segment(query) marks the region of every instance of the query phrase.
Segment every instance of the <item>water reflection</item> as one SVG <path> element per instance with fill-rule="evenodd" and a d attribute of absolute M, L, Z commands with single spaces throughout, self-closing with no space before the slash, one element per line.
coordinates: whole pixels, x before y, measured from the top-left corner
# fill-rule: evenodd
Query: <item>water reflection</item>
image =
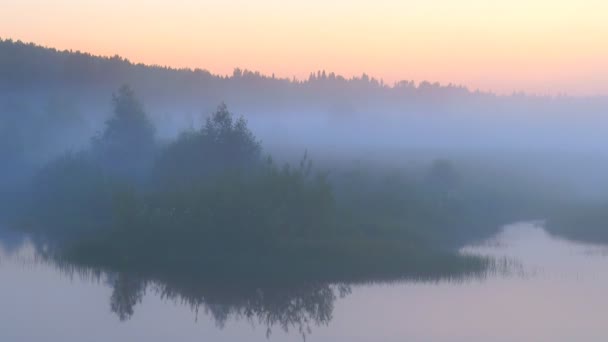
<path fill-rule="evenodd" d="M 313 325 L 327 325 L 331 320 L 335 300 L 350 293 L 350 288 L 346 285 L 312 284 L 293 287 L 258 287 L 252 288 L 235 286 L 209 286 L 202 284 L 152 280 L 147 280 L 126 274 L 116 274 L 111 281 L 112 293 L 110 300 L 111 310 L 122 320 L 128 320 L 135 312 L 134 307 L 141 302 L 146 291 L 151 291 L 163 299 L 181 303 L 188 306 L 197 316 L 201 310 L 213 319 L 219 328 L 223 328 L 229 320 L 245 319 L 267 328 L 267 335 L 271 334 L 273 327 L 279 327 L 285 331 L 295 328 L 303 336 L 310 333 Z"/>
<path fill-rule="evenodd" d="M 230 320 L 246 320 L 251 323 L 264 327 L 266 331 L 266 336 L 270 336 L 274 328 L 279 328 L 286 332 L 295 330 L 303 337 L 311 333 L 314 326 L 327 325 L 331 321 L 335 301 L 348 295 L 352 291 L 348 284 L 333 284 L 314 282 L 303 284 L 268 284 L 261 286 L 253 286 L 247 283 L 214 283 L 198 282 L 191 278 L 180 278 L 153 279 L 131 273 L 113 272 L 75 265 L 49 256 L 52 254 L 39 252 L 31 243 L 21 248 L 19 252 L 21 260 L 28 259 L 35 263 L 50 266 L 57 270 L 65 277 L 72 279 L 76 277 L 87 282 L 103 283 L 111 288 L 111 294 L 109 299 L 110 309 L 121 321 L 128 321 L 136 314 L 137 308 L 148 292 L 164 300 L 189 307 L 197 320 L 201 311 L 213 320 L 218 328 L 223 329 Z"/>
<path fill-rule="evenodd" d="M 160 341 L 171 339 L 194 341 L 203 339 L 232 341 L 237 340 L 262 341 L 268 338 L 278 341 L 301 341 L 302 337 L 314 341 L 358 340 L 365 341 L 397 341 L 408 340 L 443 341 L 561 341 L 580 340 L 603 341 L 606 335 L 602 318 L 607 314 L 603 293 L 608 282 L 606 246 L 583 245 L 550 236 L 541 227 L 531 224 L 522 224 L 509 227 L 493 240 L 463 249 L 461 253 L 494 257 L 494 268 L 479 274 L 455 277 L 416 279 L 348 284 L 317 282 L 290 284 L 259 284 L 255 286 L 246 282 L 220 282 L 196 281 L 190 277 L 149 277 L 132 272 L 115 272 L 78 266 L 52 258 L 39 241 L 23 243 L 23 238 L 13 236 L 0 246 L 0 302 L 0 329 L 3 340 L 36 340 L 37 335 L 13 327 L 26 320 L 41 330 L 50 325 L 44 332 L 47 341 L 112 340 L 133 340 Z M 72 331 L 76 325 L 95 331 L 95 339 L 86 331 L 79 334 Z M 263 328 L 259 339 L 252 335 L 251 326 Z M 47 312 L 38 318 L 34 312 Z"/>
<path fill-rule="evenodd" d="M 135 315 L 137 305 L 142 302 L 147 292 L 151 292 L 163 300 L 175 302 L 189 307 L 198 319 L 199 312 L 203 312 L 214 320 L 216 326 L 223 329 L 229 320 L 243 320 L 265 327 L 267 336 L 271 335 L 273 328 L 277 327 L 286 332 L 294 329 L 303 337 L 311 333 L 313 326 L 326 325 L 331 321 L 335 301 L 339 298 L 343 298 L 350 293 L 350 286 L 346 284 L 332 284 L 317 282 L 302 284 L 266 284 L 261 287 L 246 283 L 197 282 L 192 278 L 176 278 L 154 279 L 132 273 L 114 272 L 93 268 L 80 266 L 55 257 L 42 241 L 31 241 L 11 232 L 10 239 L 2 239 L 0 245 L 0 254 L 2 259 L 10 258 L 13 263 L 18 263 L 49 266 L 61 273 L 63 277 L 105 284 L 111 288 L 111 295 L 109 299 L 110 309 L 121 321 L 127 321 Z M 8 237 L 10 233 L 4 232 L 3 237 Z"/>
<path fill-rule="evenodd" d="M 58 257 L 44 240 L 27 239 L 15 233 L 4 232 L 0 244 L 4 257 L 12 255 L 13 262 L 19 260 L 50 267 L 61 273 L 63 277 L 104 284 L 112 289 L 109 301 L 110 310 L 122 321 L 128 321 L 137 313 L 137 309 L 148 293 L 152 294 L 163 300 L 186 306 L 193 312 L 196 320 L 201 312 L 212 319 L 218 328 L 223 329 L 229 321 L 243 320 L 265 328 L 268 338 L 276 327 L 285 332 L 296 332 L 304 338 L 311 333 L 315 326 L 327 326 L 332 319 L 336 300 L 347 297 L 351 292 L 351 283 L 328 282 L 312 279 L 308 282 L 286 283 L 249 283 L 247 279 L 215 280 L 199 280 L 195 277 L 157 276 L 152 277 L 132 272 L 118 272 L 79 265 Z M 453 272 L 443 275 L 409 277 L 409 281 L 424 282 L 438 282 L 442 281 L 465 282 L 472 278 L 480 279 L 488 275 L 487 270 L 481 272 L 464 272 L 460 275 Z M 389 283 L 389 279 L 378 280 L 370 279 L 355 284 Z M 391 281 L 398 282 L 404 279 L 400 278 Z"/>
<path fill-rule="evenodd" d="M 146 282 L 135 277 L 123 274 L 119 274 L 114 280 L 112 285 L 113 289 L 110 301 L 111 310 L 118 315 L 118 316 L 122 322 L 130 318 L 134 313 L 134 309 L 135 305 L 141 302 L 144 296 L 147 286 Z"/>

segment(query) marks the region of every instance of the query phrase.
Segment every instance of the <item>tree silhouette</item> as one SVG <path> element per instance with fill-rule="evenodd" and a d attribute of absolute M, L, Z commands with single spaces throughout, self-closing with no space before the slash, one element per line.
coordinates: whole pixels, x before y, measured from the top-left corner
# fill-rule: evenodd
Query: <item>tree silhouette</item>
<path fill-rule="evenodd" d="M 199 131 L 191 131 L 183 133 L 176 141 L 168 146 L 159 157 L 156 166 L 156 172 L 161 181 L 172 185 L 196 183 L 207 177 L 229 172 L 251 171 L 257 165 L 261 164 L 261 145 L 247 126 L 246 122 L 242 117 L 235 120 L 233 115 L 225 104 L 221 104 L 213 114 L 207 118 L 205 125 Z"/>
<path fill-rule="evenodd" d="M 141 103 L 136 97 L 134 92 L 129 86 L 123 85 L 112 98 L 113 108 L 113 116 L 106 121 L 105 129 L 102 134 L 94 138 L 93 143 L 96 154 L 103 166 L 115 176 L 124 177 L 141 177 L 152 162 L 155 145 L 155 128 L 147 116 Z"/>

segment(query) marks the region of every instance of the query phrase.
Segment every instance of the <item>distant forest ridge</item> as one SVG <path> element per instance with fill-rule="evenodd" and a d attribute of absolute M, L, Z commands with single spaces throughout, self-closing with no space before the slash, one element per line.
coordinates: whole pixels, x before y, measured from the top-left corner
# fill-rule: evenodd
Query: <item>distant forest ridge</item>
<path fill-rule="evenodd" d="M 471 90 L 465 86 L 450 83 L 446 85 L 438 82 L 403 80 L 390 84 L 365 73 L 348 78 L 333 72 L 322 70 L 311 72 L 307 79 L 279 77 L 236 67 L 231 75 L 214 74 L 203 68 L 177 68 L 166 66 L 135 63 L 117 54 L 113 56 L 102 56 L 76 50 L 61 50 L 36 44 L 32 42 L 27 43 L 20 40 L 4 39 L 0 37 L 0 81 L 3 85 L 22 86 L 43 85 L 47 82 L 60 81 L 67 83 L 75 83 L 94 82 L 99 83 L 110 82 L 114 84 L 121 81 L 125 82 L 147 73 L 149 78 L 159 77 L 168 82 L 177 82 L 192 86 L 208 84 L 210 82 L 237 82 L 246 84 L 311 87 L 321 84 L 333 85 L 344 88 L 375 89 L 398 93 L 417 92 L 421 94 L 452 95 L 500 96 L 489 91 Z M 567 95 L 541 95 L 527 94 L 520 91 L 503 97 L 519 97 L 526 96 L 541 98 L 565 97 Z"/>
<path fill-rule="evenodd" d="M 221 102 L 227 103 L 236 113 L 290 113 L 345 114 L 394 113 L 405 114 L 495 112 L 512 113 L 521 109 L 531 110 L 530 106 L 543 106 L 538 111 L 550 111 L 565 112 L 564 105 L 606 106 L 608 97 L 532 96 L 520 93 L 503 96 L 481 91 L 472 91 L 463 86 L 425 82 L 402 81 L 389 85 L 365 74 L 359 77 L 348 78 L 325 71 L 312 72 L 307 80 L 278 78 L 252 71 L 235 68 L 231 76 L 216 75 L 202 69 L 178 69 L 154 65 L 136 64 L 120 56 L 102 57 L 76 51 L 62 51 L 30 43 L 0 38 L 0 95 L 25 95 L 27 99 L 33 95 L 39 95 L 64 98 L 78 96 L 77 102 L 107 104 L 107 95 L 123 84 L 129 84 L 150 107 L 164 114 L 178 115 L 210 112 Z"/>
<path fill-rule="evenodd" d="M 173 73 L 184 80 L 197 81 L 242 79 L 301 85 L 322 81 L 341 83 L 358 83 L 360 87 L 366 85 L 372 88 L 404 88 L 425 90 L 434 89 L 448 89 L 453 91 L 470 92 L 465 86 L 452 84 L 442 85 L 437 82 L 422 81 L 418 84 L 410 80 L 404 80 L 389 84 L 380 79 L 364 74 L 349 78 L 323 70 L 311 72 L 307 79 L 279 77 L 236 67 L 231 75 L 224 75 L 214 74 L 205 69 L 197 68 L 177 68 L 166 66 L 135 63 L 119 55 L 109 56 L 100 56 L 77 50 L 61 50 L 36 44 L 32 42 L 27 43 L 20 40 L 4 39 L 0 38 L 0 57 L 2 82 L 18 79 L 23 83 L 34 81 L 46 81 L 59 78 L 64 78 L 74 81 L 83 81 L 88 80 L 102 81 L 114 77 L 127 76 L 122 72 L 131 72 L 136 73 L 143 68 L 159 73 Z M 478 94 L 491 94 L 490 92 L 474 91 Z M 521 95 L 524 93 L 515 93 Z"/>

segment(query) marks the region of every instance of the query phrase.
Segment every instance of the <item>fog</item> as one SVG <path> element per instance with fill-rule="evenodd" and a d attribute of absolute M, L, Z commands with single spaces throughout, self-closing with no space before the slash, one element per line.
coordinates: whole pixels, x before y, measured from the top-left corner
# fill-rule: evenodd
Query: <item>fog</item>
<path fill-rule="evenodd" d="M 379 179 L 395 174 L 411 183 L 424 184 L 425 175 L 436 160 L 448 160 L 464 180 L 461 187 L 472 193 L 498 192 L 516 202 L 515 197 L 560 201 L 604 203 L 608 184 L 608 135 L 603 133 L 607 123 L 608 97 L 545 96 L 517 93 L 507 96 L 471 90 L 458 85 L 405 81 L 389 85 L 365 74 L 350 80 L 326 71 L 313 72 L 307 80 L 281 79 L 237 68 L 232 75 L 214 75 L 204 70 L 175 69 L 137 64 L 119 57 L 98 57 L 79 52 L 62 51 L 2 39 L 0 46 L 0 157 L 3 161 L 0 186 L 6 197 L 38 198 L 35 194 L 22 191 L 53 183 L 39 176 L 52 169 L 53 161 L 67 154 L 89 153 L 110 163 L 103 167 L 133 174 L 133 167 L 140 170 L 141 183 L 151 189 L 159 185 L 157 164 L 165 159 L 167 175 L 182 167 L 182 177 L 208 170 L 201 165 L 197 172 L 185 147 L 173 156 L 159 157 L 186 133 L 198 134 L 218 107 L 224 104 L 235 120 L 241 116 L 246 122 L 246 128 L 234 126 L 235 132 L 263 156 L 270 155 L 277 164 L 297 165 L 304 154 L 312 160 L 315 170 L 327 173 L 336 196 L 344 199 L 344 175 L 353 170 L 366 170 Z M 150 128 L 123 132 L 120 142 L 112 140 L 109 124 L 118 110 L 116 96 L 125 84 L 130 89 L 126 95 L 128 106 L 135 106 L 141 124 Z M 242 152 L 238 144 L 226 150 L 211 151 L 219 165 L 243 165 L 240 157 L 220 155 Z M 158 146 L 131 151 L 131 145 L 141 143 L 133 133 Z M 536 219 L 548 214 L 539 210 L 525 213 Z M 15 201 L 5 201 L 5 207 L 16 206 Z M 88 177 L 97 177 L 92 165 Z M 210 160 L 200 160 L 199 165 L 209 164 Z M 261 159 L 253 154 L 246 158 Z M 430 190 L 421 185 L 423 193 Z"/>
<path fill-rule="evenodd" d="M 238 69 L 230 76 L 213 75 L 203 70 L 180 70 L 133 64 L 118 57 L 102 58 L 74 52 L 62 52 L 8 40 L 0 42 L 3 58 L 0 67 L 0 124 L 3 160 L 9 161 L 3 171 L 4 177 L 27 174 L 15 166 L 20 164 L 35 168 L 68 150 L 75 151 L 85 148 L 111 114 L 111 95 L 121 84 L 128 84 L 135 90 L 155 126 L 158 138 L 163 141 L 174 139 L 181 131 L 197 129 L 220 103 L 226 103 L 232 112 L 245 117 L 251 129 L 262 142 L 266 151 L 286 159 L 307 150 L 318 161 L 340 161 L 364 160 L 394 166 L 443 158 L 490 169 L 499 168 L 576 188 L 582 193 L 602 192 L 608 168 L 608 137 L 604 132 L 607 122 L 608 99 L 600 97 L 539 96 L 522 94 L 503 96 L 468 90 L 460 86 L 405 82 L 389 85 L 365 75 L 350 80 L 324 71 L 315 73 L 306 81 L 280 79 Z"/>
<path fill-rule="evenodd" d="M 388 85 L 368 75 L 347 79 L 326 71 L 313 72 L 307 80 L 281 79 L 237 68 L 232 75 L 214 75 L 206 71 L 134 64 L 120 57 L 99 57 L 79 52 L 56 50 L 9 40 L 0 41 L 0 255 L 19 280 L 20 266 L 9 258 L 28 252 L 48 270 L 105 285 L 111 313 L 124 324 L 138 313 L 154 311 L 139 305 L 151 295 L 189 307 L 198 317 L 199 307 L 219 326 L 243 318 L 270 328 L 292 329 L 306 339 L 314 325 L 330 325 L 335 302 L 363 286 L 393 298 L 392 292 L 379 284 L 426 290 L 438 304 L 446 300 L 442 289 L 467 290 L 502 283 L 496 291 L 503 293 L 505 284 L 530 284 L 526 277 L 513 282 L 510 276 L 524 270 L 517 260 L 504 260 L 482 253 L 466 253 L 478 247 L 502 254 L 501 240 L 516 247 L 526 240 L 535 252 L 557 263 L 586 263 L 588 259 L 554 257 L 551 251 L 565 239 L 608 244 L 608 134 L 608 97 L 543 96 L 517 93 L 504 97 L 455 85 L 406 81 Z M 547 278 L 534 285 L 545 294 Z M 515 226 L 524 230 L 510 237 Z M 47 280 L 35 285 L 46 288 Z"/>

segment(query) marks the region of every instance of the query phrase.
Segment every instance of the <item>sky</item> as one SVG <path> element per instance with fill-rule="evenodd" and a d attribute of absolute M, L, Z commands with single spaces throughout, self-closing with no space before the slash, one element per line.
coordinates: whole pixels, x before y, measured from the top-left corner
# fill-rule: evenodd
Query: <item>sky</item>
<path fill-rule="evenodd" d="M 519 90 L 535 94 L 608 95 L 608 1 L 602 0 L 372 0 L 163 0 L 0 0 L 0 38 L 18 39 L 60 49 L 70 49 L 105 55 L 120 55 L 136 62 L 182 67 L 201 68 L 220 74 L 231 74 L 235 66 L 284 77 L 306 78 L 311 71 L 321 70 L 332 71 L 348 77 L 365 73 L 390 83 L 400 80 L 427 81 L 464 85 L 472 89 L 488 90 L 503 94 Z"/>

